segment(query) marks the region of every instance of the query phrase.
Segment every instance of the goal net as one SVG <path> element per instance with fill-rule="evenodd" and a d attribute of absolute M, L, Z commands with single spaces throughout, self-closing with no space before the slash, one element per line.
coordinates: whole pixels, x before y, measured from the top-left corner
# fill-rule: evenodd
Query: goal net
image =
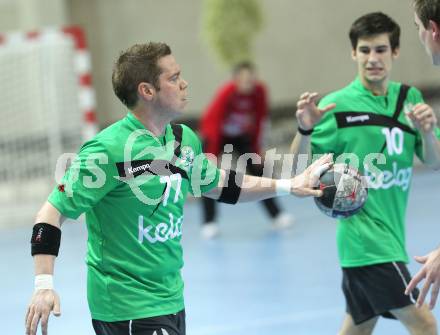
<path fill-rule="evenodd" d="M 77 26 L 58 29 L 46 29 L 41 31 L 0 34 L 0 168 L 0 225 L 9 225 L 31 220 L 48 195 L 55 184 L 55 165 L 61 154 L 69 152 L 75 153 L 85 138 L 93 136 L 96 131 L 96 124 L 94 116 L 95 103 L 94 94 L 91 84 L 89 55 L 87 51 L 83 32 Z"/>

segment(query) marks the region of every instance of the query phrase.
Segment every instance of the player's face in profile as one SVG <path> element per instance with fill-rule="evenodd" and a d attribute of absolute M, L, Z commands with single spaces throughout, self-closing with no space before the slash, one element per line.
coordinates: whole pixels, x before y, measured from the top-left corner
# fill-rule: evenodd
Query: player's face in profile
<path fill-rule="evenodd" d="M 366 38 L 359 38 L 356 49 L 352 51 L 352 58 L 357 62 L 358 68 L 358 73 L 363 83 L 370 85 L 379 86 L 385 83 L 389 77 L 392 67 L 393 60 L 398 57 L 398 49 L 392 51 L 389 38 L 389 34 L 385 33 Z"/>
<path fill-rule="evenodd" d="M 156 107 L 172 114 L 182 114 L 187 103 L 187 90 L 188 84 L 181 76 L 180 66 L 176 62 L 175 58 L 171 55 L 168 55 L 159 59 L 158 64 L 162 71 L 159 77 L 159 89 L 156 94 L 155 103 Z"/>
<path fill-rule="evenodd" d="M 440 50 L 435 50 L 440 48 L 440 46 L 436 48 L 436 44 L 434 40 L 433 41 L 432 31 L 426 29 L 417 14 L 415 13 L 414 21 L 417 29 L 418 31 L 419 38 L 426 51 L 428 55 L 432 58 L 433 64 L 438 65 L 440 65 Z"/>
<path fill-rule="evenodd" d="M 236 83 L 238 91 L 243 94 L 247 94 L 252 92 L 254 90 L 256 81 L 256 76 L 254 72 L 248 69 L 241 69 L 235 74 L 234 79 Z"/>

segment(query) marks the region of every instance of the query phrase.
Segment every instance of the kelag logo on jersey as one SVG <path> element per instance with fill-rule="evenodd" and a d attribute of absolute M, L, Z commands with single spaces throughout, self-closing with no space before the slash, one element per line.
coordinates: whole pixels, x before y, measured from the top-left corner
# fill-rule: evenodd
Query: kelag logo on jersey
<path fill-rule="evenodd" d="M 141 214 L 138 219 L 138 239 L 139 243 L 143 243 L 145 238 L 149 243 L 153 244 L 157 242 L 163 243 L 171 239 L 182 236 L 182 231 L 183 215 L 178 218 L 174 218 L 173 214 L 169 212 L 169 223 L 163 222 L 156 225 L 151 224 L 145 227 L 144 224 L 144 218 Z"/>
<path fill-rule="evenodd" d="M 366 167 L 364 168 L 365 172 L 365 177 L 367 178 L 368 186 L 373 189 L 388 189 L 394 186 L 399 187 L 404 191 L 408 190 L 410 183 L 412 175 L 412 168 L 410 167 L 408 168 L 398 169 L 397 162 L 393 162 L 392 167 L 392 171 L 384 170 L 376 172 L 372 172 Z"/>

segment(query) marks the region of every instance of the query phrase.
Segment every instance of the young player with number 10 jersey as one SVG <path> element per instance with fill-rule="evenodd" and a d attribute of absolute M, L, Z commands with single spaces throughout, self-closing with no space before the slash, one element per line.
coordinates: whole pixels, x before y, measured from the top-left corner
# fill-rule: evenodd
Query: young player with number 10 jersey
<path fill-rule="evenodd" d="M 347 311 L 340 334 L 371 334 L 380 315 L 399 319 L 412 334 L 437 335 L 435 319 L 427 307 L 415 308 L 416 291 L 410 297 L 404 294 L 405 288 L 411 277 L 405 265 L 408 261 L 405 243 L 405 216 L 415 154 L 426 164 L 434 168 L 440 165 L 439 141 L 440 133 L 436 126 L 432 108 L 423 102 L 422 95 L 417 89 L 389 80 L 392 64 L 399 54 L 400 27 L 384 13 L 371 13 L 361 17 L 353 23 L 349 35 L 352 45 L 352 57 L 358 68 L 358 77 L 344 88 L 325 96 L 316 107 L 317 94 L 307 92 L 299 98 L 297 114 L 299 130 L 292 144 L 292 151 L 297 154 L 310 152 L 316 154 L 331 152 L 335 154 L 336 162 L 345 157 L 369 179 L 369 195 L 366 204 L 358 214 L 338 222 L 337 244 L 343 275 L 342 286 L 346 301 Z"/>

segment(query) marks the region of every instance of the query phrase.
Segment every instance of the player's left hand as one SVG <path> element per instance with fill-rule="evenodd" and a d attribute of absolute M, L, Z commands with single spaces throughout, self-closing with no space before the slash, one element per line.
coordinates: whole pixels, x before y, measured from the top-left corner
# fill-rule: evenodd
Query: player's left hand
<path fill-rule="evenodd" d="M 418 262 L 424 265 L 419 271 L 413 278 L 408 285 L 405 291 L 405 294 L 409 295 L 410 292 L 416 287 L 418 283 L 425 279 L 425 282 L 420 292 L 420 294 L 417 300 L 417 307 L 422 306 L 425 300 L 426 296 L 432 285 L 431 294 L 431 298 L 429 306 L 432 310 L 436 303 L 439 292 L 440 286 L 440 248 L 439 248 L 424 256 L 415 256 L 414 259 Z"/>
<path fill-rule="evenodd" d="M 416 128 L 424 133 L 428 133 L 432 132 L 437 124 L 437 118 L 431 106 L 423 103 L 418 103 L 420 104 L 415 105 L 411 111 L 407 113 L 407 115 L 413 123 Z"/>

